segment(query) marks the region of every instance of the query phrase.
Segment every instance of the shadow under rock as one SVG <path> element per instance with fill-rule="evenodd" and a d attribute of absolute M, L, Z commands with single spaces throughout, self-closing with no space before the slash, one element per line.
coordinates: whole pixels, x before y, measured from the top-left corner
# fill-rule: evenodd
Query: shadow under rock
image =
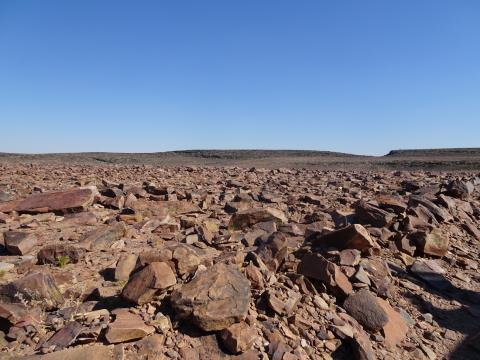
<path fill-rule="evenodd" d="M 475 291 L 459 288 L 454 285 L 446 278 L 442 274 L 422 273 L 416 273 L 417 277 L 421 280 L 422 286 L 424 290 L 436 296 L 442 297 L 446 299 L 459 302 L 463 307 L 451 310 L 442 309 L 435 306 L 424 298 L 409 291 L 410 296 L 413 300 L 414 304 L 424 311 L 430 313 L 438 324 L 443 328 L 462 333 L 467 337 L 448 355 L 447 359 L 458 360 L 476 360 L 480 359 L 480 293 Z M 425 278 L 430 279 L 425 282 Z"/>

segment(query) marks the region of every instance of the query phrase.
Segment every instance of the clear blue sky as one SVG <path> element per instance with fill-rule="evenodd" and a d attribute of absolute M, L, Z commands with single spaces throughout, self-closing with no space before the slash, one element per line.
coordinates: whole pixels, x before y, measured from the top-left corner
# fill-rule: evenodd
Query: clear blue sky
<path fill-rule="evenodd" d="M 118 1 L 94 0 L 0 0 L 0 152 L 51 152 L 102 151 L 147 152 L 182 149 L 217 148 L 315 149 L 380 155 L 395 148 L 480 147 L 480 0 L 434 0 L 269 1 L 265 0 Z"/>

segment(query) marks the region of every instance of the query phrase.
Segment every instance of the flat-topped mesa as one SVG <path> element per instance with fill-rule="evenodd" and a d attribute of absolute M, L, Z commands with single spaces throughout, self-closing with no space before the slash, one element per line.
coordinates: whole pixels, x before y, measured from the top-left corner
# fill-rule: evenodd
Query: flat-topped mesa
<path fill-rule="evenodd" d="M 21 213 L 33 213 L 56 212 L 72 212 L 83 211 L 93 204 L 95 198 L 96 192 L 93 187 L 89 188 L 81 188 L 55 192 L 40 193 L 31 195 L 24 199 L 8 201 L 0 204 L 0 212 L 9 213 L 15 211 Z"/>

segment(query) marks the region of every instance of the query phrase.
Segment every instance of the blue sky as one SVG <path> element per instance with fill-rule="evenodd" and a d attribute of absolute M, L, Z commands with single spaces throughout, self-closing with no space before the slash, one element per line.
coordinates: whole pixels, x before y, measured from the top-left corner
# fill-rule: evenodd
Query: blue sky
<path fill-rule="evenodd" d="M 0 152 L 65 152 L 88 151 L 148 152 L 183 149 L 216 148 L 313 149 L 381 155 L 396 148 L 480 147 L 480 2 L 476 0 L 418 0 L 284 1 L 280 0 L 196 1 L 0 0 Z"/>

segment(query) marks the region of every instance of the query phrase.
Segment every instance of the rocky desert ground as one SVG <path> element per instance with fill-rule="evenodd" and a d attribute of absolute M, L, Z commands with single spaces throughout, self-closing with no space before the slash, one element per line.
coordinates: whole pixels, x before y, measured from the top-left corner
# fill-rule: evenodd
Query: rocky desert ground
<path fill-rule="evenodd" d="M 0 162 L 0 297 L 0 358 L 60 360 L 147 359 L 272 359 L 276 360 L 313 359 L 480 359 L 480 276 L 479 271 L 480 217 L 480 175 L 478 171 L 431 172 L 423 170 L 332 170 L 218 166 L 214 167 L 195 166 L 165 167 L 149 164 L 75 164 L 17 161 Z"/>

